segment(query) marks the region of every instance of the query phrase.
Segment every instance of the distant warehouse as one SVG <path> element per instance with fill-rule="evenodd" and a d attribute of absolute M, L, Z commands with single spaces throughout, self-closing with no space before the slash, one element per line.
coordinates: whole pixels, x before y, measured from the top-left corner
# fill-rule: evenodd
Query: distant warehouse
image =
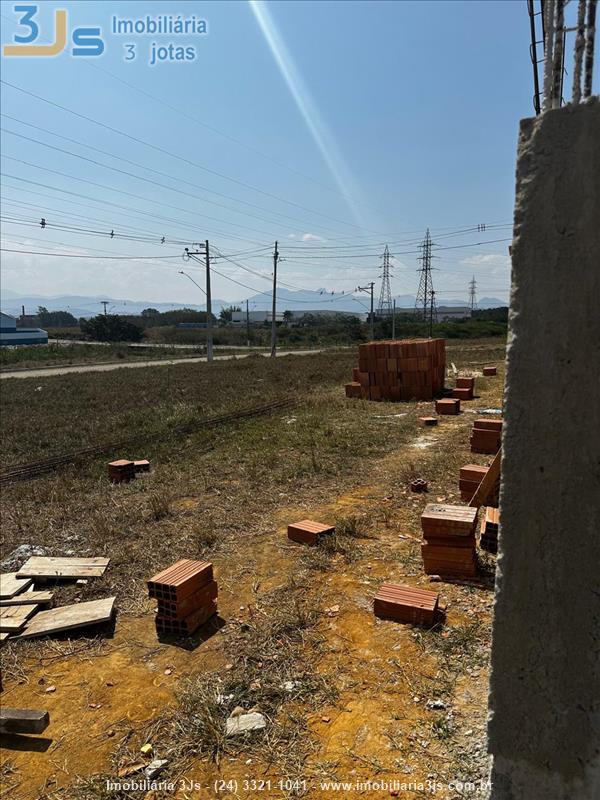
<path fill-rule="evenodd" d="M 17 328 L 16 319 L 0 311 L 0 345 L 4 346 L 15 345 L 27 345 L 48 344 L 48 335 L 46 331 L 38 328 Z"/>

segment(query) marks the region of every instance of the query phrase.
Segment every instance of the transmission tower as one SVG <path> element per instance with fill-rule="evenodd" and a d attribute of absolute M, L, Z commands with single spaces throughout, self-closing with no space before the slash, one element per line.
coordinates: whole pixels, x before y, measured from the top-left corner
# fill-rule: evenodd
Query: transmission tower
<path fill-rule="evenodd" d="M 392 311 L 392 301 L 390 283 L 390 254 L 387 244 L 383 254 L 383 260 L 382 275 L 380 276 L 382 279 L 380 294 L 377 312 L 379 316 L 387 315 L 391 315 Z"/>
<path fill-rule="evenodd" d="M 477 308 L 476 285 L 477 287 L 475 276 L 473 276 L 469 284 L 469 305 L 472 312 Z"/>
<path fill-rule="evenodd" d="M 432 241 L 430 235 L 429 229 L 427 229 L 424 240 L 420 246 L 421 254 L 418 259 L 421 265 L 418 271 L 420 272 L 420 280 L 416 298 L 415 309 L 415 316 L 419 319 L 426 321 L 431 319 L 434 313 L 431 306 L 434 295 L 432 276 Z"/>

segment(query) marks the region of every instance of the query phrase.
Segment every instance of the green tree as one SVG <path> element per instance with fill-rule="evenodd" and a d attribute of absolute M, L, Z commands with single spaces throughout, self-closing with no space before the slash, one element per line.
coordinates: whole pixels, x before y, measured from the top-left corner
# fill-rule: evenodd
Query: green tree
<path fill-rule="evenodd" d="M 287 327 L 288 324 L 289 326 L 289 322 L 293 319 L 293 312 L 290 310 L 285 310 L 283 313 L 283 319 Z"/>
<path fill-rule="evenodd" d="M 82 332 L 86 338 L 94 341 L 113 342 L 139 342 L 143 337 L 143 328 L 130 322 L 119 315 L 106 315 L 102 314 L 86 320 L 81 320 L 80 324 Z"/>
<path fill-rule="evenodd" d="M 232 305 L 230 306 L 221 308 L 219 316 L 219 320 L 224 323 L 231 321 L 233 312 L 238 312 L 242 309 L 238 306 Z"/>
<path fill-rule="evenodd" d="M 40 306 L 37 311 L 37 317 L 38 323 L 43 327 L 73 327 L 77 326 L 77 320 L 70 312 L 64 311 L 49 311 L 46 307 Z"/>

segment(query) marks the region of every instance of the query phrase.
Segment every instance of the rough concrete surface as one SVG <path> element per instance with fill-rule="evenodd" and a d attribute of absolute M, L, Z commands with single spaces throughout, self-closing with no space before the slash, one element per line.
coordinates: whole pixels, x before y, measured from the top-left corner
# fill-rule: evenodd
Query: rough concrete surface
<path fill-rule="evenodd" d="M 517 175 L 510 326 L 504 420 L 501 526 L 493 636 L 489 739 L 493 759 L 492 800 L 591 800 L 600 798 L 600 361 L 600 101 L 596 97 L 584 104 L 557 109 L 521 123 Z"/>

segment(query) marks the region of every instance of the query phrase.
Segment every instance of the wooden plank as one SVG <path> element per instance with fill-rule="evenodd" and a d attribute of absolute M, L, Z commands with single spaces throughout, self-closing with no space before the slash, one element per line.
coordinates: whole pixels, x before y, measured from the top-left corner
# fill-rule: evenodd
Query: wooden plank
<path fill-rule="evenodd" d="M 2 707 L 0 710 L 0 734 L 35 734 L 42 733 L 47 727 L 50 720 L 48 711 L 21 709 Z"/>
<path fill-rule="evenodd" d="M 29 617 L 33 615 L 38 609 L 38 605 L 32 604 L 31 605 L 9 606 L 0 607 L 0 631 L 4 632 L 13 633 L 19 632 L 24 626 Z"/>
<path fill-rule="evenodd" d="M 477 508 L 486 504 L 493 493 L 500 478 L 501 470 L 501 449 L 499 449 L 494 458 L 487 472 L 484 476 L 472 497 L 469 506 Z"/>
<path fill-rule="evenodd" d="M 52 557 L 38 557 L 34 556 L 29 559 L 17 573 L 18 577 L 43 578 L 66 578 L 99 577 L 103 575 L 109 563 L 109 558 Z"/>
<path fill-rule="evenodd" d="M 40 605 L 49 605 L 52 601 L 53 593 L 49 591 L 27 591 L 6 599 L 0 599 L 0 608 L 7 606 L 24 605 L 33 603 Z"/>
<path fill-rule="evenodd" d="M 27 625 L 20 635 L 20 639 L 54 634 L 59 632 L 106 622 L 111 619 L 116 598 L 111 597 L 103 599 L 85 602 L 56 608 L 39 612 Z"/>
<path fill-rule="evenodd" d="M 0 645 L 4 643 L 4 641 L 8 638 L 10 634 L 7 632 L 0 632 Z"/>
<path fill-rule="evenodd" d="M 7 599 L 13 597 L 26 589 L 32 585 L 33 581 L 31 578 L 27 579 L 23 578 L 17 578 L 17 572 L 0 574 L 0 599 Z"/>

